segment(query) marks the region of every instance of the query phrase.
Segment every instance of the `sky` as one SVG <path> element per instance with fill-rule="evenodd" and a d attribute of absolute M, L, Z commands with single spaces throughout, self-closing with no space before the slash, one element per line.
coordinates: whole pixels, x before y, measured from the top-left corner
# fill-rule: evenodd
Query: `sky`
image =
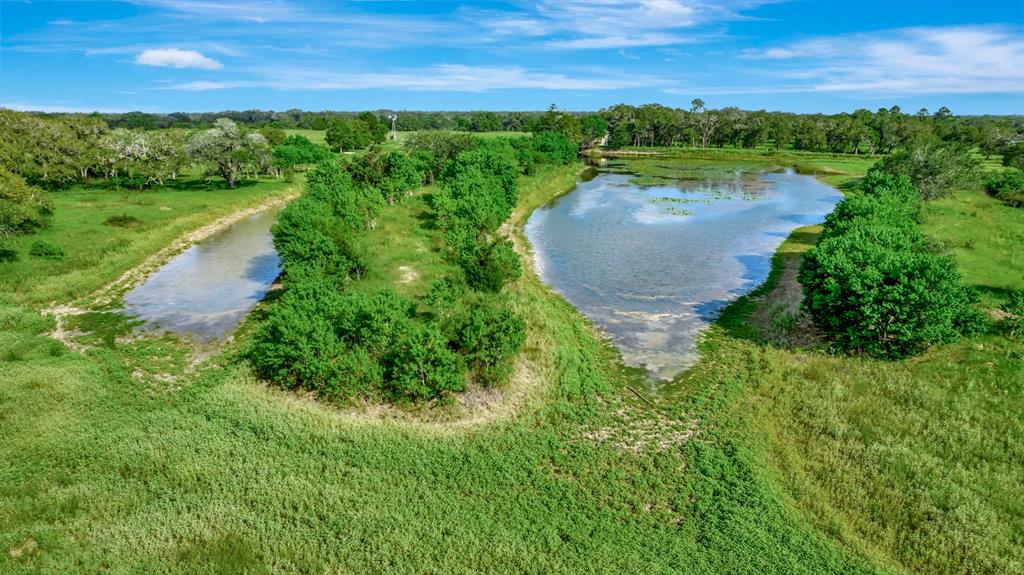
<path fill-rule="evenodd" d="M 596 110 L 622 102 L 636 105 L 654 102 L 687 109 L 696 97 L 710 107 L 833 113 L 898 105 L 906 112 L 945 106 L 958 114 L 1024 114 L 1024 3 L 1020 0 L 843 1 L 835 0 L 561 0 L 481 2 L 374 0 L 348 1 L 304 0 L 134 0 L 121 2 L 0 0 L 0 107 L 48 111 L 157 112 L 259 109 L 354 110 L 543 110 L 553 103 L 566 110 Z"/>

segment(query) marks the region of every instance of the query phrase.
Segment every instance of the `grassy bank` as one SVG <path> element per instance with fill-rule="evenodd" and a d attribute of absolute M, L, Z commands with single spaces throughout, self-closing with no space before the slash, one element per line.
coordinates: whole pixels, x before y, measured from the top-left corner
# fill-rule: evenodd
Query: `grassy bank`
<path fill-rule="evenodd" d="M 106 285 L 180 236 L 241 209 L 258 205 L 273 197 L 294 193 L 295 185 L 282 180 L 269 179 L 244 182 L 235 190 L 224 189 L 222 182 L 208 182 L 196 177 L 183 177 L 163 187 L 143 191 L 78 187 L 53 194 L 55 215 L 50 226 L 35 234 L 18 238 L 14 243 L 20 254 L 18 262 L 0 264 L 0 292 L 28 306 L 41 306 L 56 303 L 70 303 Z M 30 245 L 42 241 L 59 246 L 66 254 L 61 258 L 37 258 L 29 255 Z"/>
<path fill-rule="evenodd" d="M 595 573 L 772 573 L 869 572 L 868 564 L 827 540 L 786 504 L 752 450 L 708 425 L 717 409 L 648 406 L 621 387 L 628 382 L 612 349 L 597 339 L 575 311 L 528 272 L 509 290 L 514 306 L 529 322 L 525 366 L 511 385 L 527 390 L 515 409 L 487 425 L 448 430 L 368 417 L 360 419 L 257 384 L 229 349 L 196 368 L 165 358 L 174 355 L 174 342 L 136 342 L 71 354 L 42 334 L 48 327 L 32 312 L 7 304 L 0 314 L 5 333 L 0 365 L 0 415 L 5 423 L 0 455 L 9 464 L 0 471 L 0 544 L 11 552 L 0 557 L 3 572 L 184 572 Z M 531 209 L 572 186 L 577 169 L 567 167 L 524 179 L 515 221 L 522 223 Z M 165 377 L 149 378 L 145 372 L 158 360 Z M 748 366 L 753 345 L 736 360 Z"/>
<path fill-rule="evenodd" d="M 935 350 L 920 359 L 891 364 L 788 349 L 742 327 L 760 304 L 751 297 L 733 306 L 703 342 L 703 362 L 682 377 L 676 398 L 652 405 L 628 390 L 633 377 L 574 309 L 527 270 L 507 291 L 512 304 L 528 324 L 527 342 L 515 377 L 496 406 L 499 416 L 468 425 L 426 425 L 365 412 L 353 415 L 259 384 L 236 358 L 233 346 L 194 367 L 174 340 L 140 340 L 74 354 L 44 335 L 50 326 L 33 311 L 7 302 L 0 309 L 0 417 L 5 429 L 0 444 L 0 531 L 0 571 L 18 573 L 317 573 L 731 573 L 1012 572 L 1019 559 L 1013 533 L 1020 533 L 1020 487 L 1011 480 L 1020 463 L 1020 386 L 1011 386 L 1020 347 L 996 335 Z M 383 272 L 366 280 L 394 284 L 412 294 L 445 268 L 421 228 L 426 190 L 382 217 L 367 249 Z M 578 168 L 567 166 L 524 178 L 511 232 L 525 251 L 521 228 L 532 210 L 573 187 Z M 813 238 L 808 229 L 783 246 L 769 290 L 786 285 L 784 268 Z M 135 260 L 107 264 L 115 277 Z M 418 275 L 410 282 L 400 269 L 409 264 Z M 20 283 L 12 288 L 32 296 L 34 287 Z"/>

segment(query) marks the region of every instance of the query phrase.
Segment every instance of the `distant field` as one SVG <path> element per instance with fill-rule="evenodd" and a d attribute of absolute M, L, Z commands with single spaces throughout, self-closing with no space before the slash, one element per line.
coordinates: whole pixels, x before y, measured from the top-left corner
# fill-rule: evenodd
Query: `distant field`
<path fill-rule="evenodd" d="M 311 142 L 325 144 L 325 130 L 295 129 L 286 129 L 285 132 L 290 135 L 295 134 L 299 134 L 308 138 Z M 523 132 L 507 132 L 502 131 L 498 132 L 467 132 L 484 138 L 493 138 L 510 137 L 525 136 L 530 134 Z M 399 131 L 397 134 L 397 142 L 400 143 L 407 139 L 411 134 L 416 133 L 411 131 Z"/>

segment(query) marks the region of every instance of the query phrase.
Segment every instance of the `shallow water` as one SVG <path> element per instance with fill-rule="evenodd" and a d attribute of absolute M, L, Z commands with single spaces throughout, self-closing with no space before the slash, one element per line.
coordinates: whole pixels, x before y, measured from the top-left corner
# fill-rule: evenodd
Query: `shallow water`
<path fill-rule="evenodd" d="M 533 213 L 526 226 L 540 277 L 610 335 L 627 365 L 644 368 L 653 378 L 670 379 L 697 361 L 696 342 L 700 334 L 727 304 L 761 284 L 767 278 L 775 250 L 795 228 L 821 222 L 841 198 L 841 193 L 809 176 L 790 173 L 737 172 L 732 179 L 678 182 L 668 186 L 641 187 L 630 183 L 628 174 L 604 173 L 579 184 L 575 190 Z"/>
<path fill-rule="evenodd" d="M 127 294 L 124 300 L 126 313 L 141 322 L 140 329 L 168 331 L 206 341 L 225 337 L 264 296 L 280 272 L 280 261 L 274 249 L 270 229 L 282 207 L 276 207 L 254 214 L 218 232 L 181 253 Z"/>

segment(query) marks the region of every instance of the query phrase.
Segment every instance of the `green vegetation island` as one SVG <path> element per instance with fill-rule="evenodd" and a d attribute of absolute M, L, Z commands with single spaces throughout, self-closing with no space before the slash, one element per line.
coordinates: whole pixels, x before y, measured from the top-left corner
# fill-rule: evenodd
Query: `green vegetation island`
<path fill-rule="evenodd" d="M 688 108 L 618 105 L 593 112 L 413 112 L 29 113 L 0 108 L 0 538 L 1 573 L 718 573 L 1013 574 L 1024 568 L 1024 116 L 956 116 L 947 109 L 906 114 L 897 107 L 830 115 L 711 109 L 698 99 Z M 739 290 L 732 270 L 706 273 L 728 291 L 694 329 L 694 358 L 661 380 L 624 358 L 672 339 L 623 344 L 616 331 L 573 306 L 573 292 L 546 279 L 575 252 L 544 259 L 530 220 L 595 180 L 613 200 L 637 193 L 631 225 L 695 227 L 711 212 L 726 218 L 763 209 L 785 192 L 787 176 L 829 198 L 814 223 L 793 216 Z M 631 258 L 631 238 L 603 235 L 597 226 L 583 233 Z"/>

